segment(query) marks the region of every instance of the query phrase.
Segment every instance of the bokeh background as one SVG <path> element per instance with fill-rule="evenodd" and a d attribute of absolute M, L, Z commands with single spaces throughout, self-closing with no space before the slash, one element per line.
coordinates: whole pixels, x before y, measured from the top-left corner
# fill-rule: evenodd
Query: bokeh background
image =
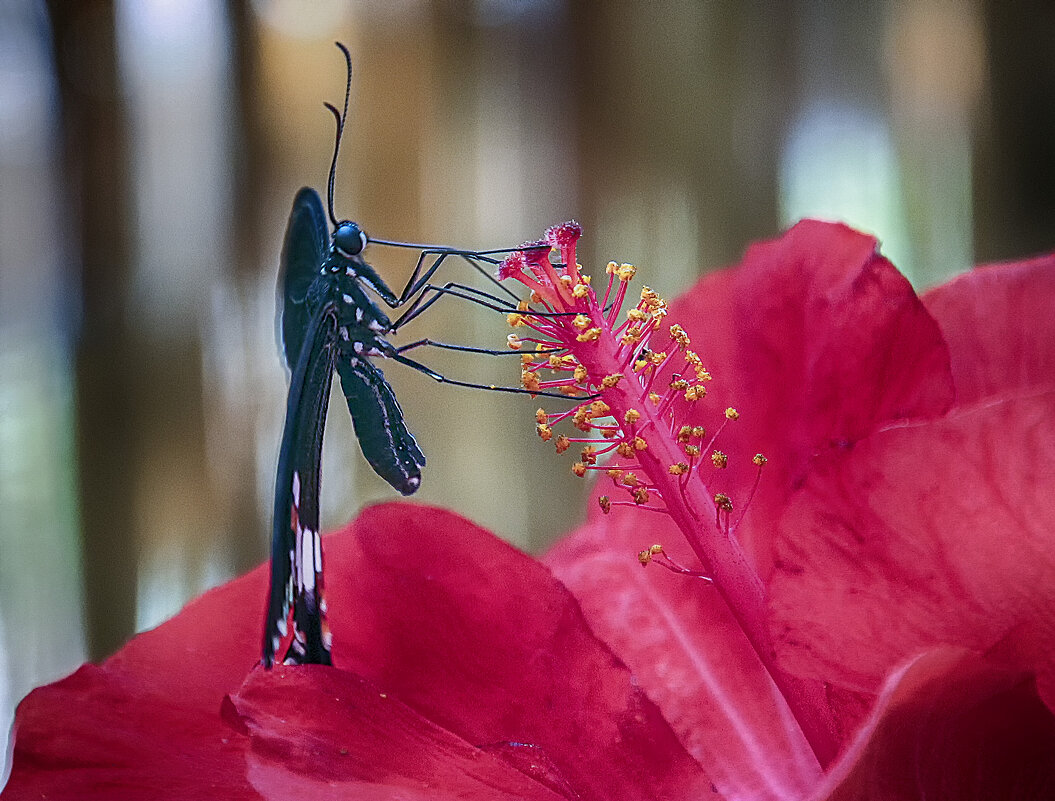
<path fill-rule="evenodd" d="M 3 0 L 0 4 L 0 731 L 24 692 L 118 648 L 134 631 L 155 625 L 203 590 L 264 560 L 287 380 L 274 343 L 277 258 L 291 200 L 300 185 L 325 186 L 334 126 L 321 102 L 340 102 L 346 76 L 335 38 L 350 46 L 355 64 L 350 120 L 337 179 L 336 210 L 378 236 L 483 248 L 514 245 L 571 216 L 584 223 L 583 262 L 595 268 L 610 259 L 636 263 L 645 281 L 670 296 L 803 215 L 842 219 L 879 235 L 885 252 L 921 287 L 981 262 L 1019 256 L 1055 247 L 1055 4 L 990 0 L 659 2 L 564 0 Z M 396 366 L 387 372 L 430 462 L 417 500 L 453 507 L 527 549 L 538 549 L 582 518 L 584 488 L 534 435 L 531 401 L 448 387 Z M 365 504 L 395 496 L 362 461 L 340 395 L 329 418 L 324 466 L 323 525 L 336 528 Z M 500 316 L 448 298 L 404 334 L 493 347 L 508 333 Z M 429 353 L 430 364 L 461 379 L 516 383 L 514 361 Z M 407 251 L 374 252 L 370 256 L 392 286 L 402 286 L 414 263 Z"/>

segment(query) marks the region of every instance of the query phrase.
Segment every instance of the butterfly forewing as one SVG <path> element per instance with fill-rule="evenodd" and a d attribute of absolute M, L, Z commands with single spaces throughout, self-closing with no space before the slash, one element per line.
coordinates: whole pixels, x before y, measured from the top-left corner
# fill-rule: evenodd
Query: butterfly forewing
<path fill-rule="evenodd" d="M 313 189 L 305 187 L 298 192 L 293 204 L 285 236 L 280 265 L 279 285 L 282 348 L 289 369 L 293 370 L 300 353 L 309 321 L 307 298 L 309 288 L 318 275 L 329 245 L 329 232 L 325 211 L 318 193 Z"/>
<path fill-rule="evenodd" d="M 301 350 L 293 366 L 277 474 L 273 527 L 271 563 L 271 585 L 263 648 L 263 663 L 269 667 L 277 657 L 293 663 L 329 663 L 329 635 L 325 621 L 322 580 L 322 558 L 319 531 L 320 468 L 324 428 L 336 353 L 337 321 L 333 303 L 328 303 L 309 316 Z M 287 627 L 292 608 L 293 629 L 287 654 L 281 653 L 283 642 L 290 633 Z"/>

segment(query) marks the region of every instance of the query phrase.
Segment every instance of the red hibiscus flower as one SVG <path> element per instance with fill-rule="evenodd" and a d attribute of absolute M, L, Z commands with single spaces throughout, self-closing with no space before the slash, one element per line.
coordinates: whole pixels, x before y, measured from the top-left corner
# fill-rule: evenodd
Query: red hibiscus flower
<path fill-rule="evenodd" d="M 596 510 L 587 525 L 549 554 L 554 571 L 578 596 L 594 629 L 621 654 L 694 754 L 731 798 L 801 798 L 801 739 L 758 701 L 768 697 L 765 680 L 738 694 L 761 664 L 783 690 L 781 707 L 797 719 L 827 775 L 804 794 L 816 798 L 1046 798 L 1055 793 L 1055 432 L 1055 258 L 981 268 L 920 297 L 877 251 L 875 240 L 841 226 L 806 221 L 778 240 L 753 247 L 738 268 L 708 277 L 669 310 L 697 346 L 708 377 L 706 403 L 677 398 L 671 408 L 679 425 L 721 430 L 720 437 L 699 458 L 697 480 L 732 505 L 733 534 L 764 590 L 765 629 L 753 633 L 730 613 L 742 592 L 720 588 L 715 550 L 700 546 L 679 516 L 677 492 L 664 488 L 663 514 Z M 714 584 L 635 567 L 624 554 L 653 545 L 715 578 Z M 739 652 L 727 647 L 730 628 L 746 631 Z M 672 385 L 670 368 L 660 371 L 652 386 Z M 751 456 L 761 450 L 767 459 L 761 478 Z M 734 423 L 721 418 L 728 406 L 738 410 Z"/>
<path fill-rule="evenodd" d="M 552 264 L 546 249 L 526 249 L 506 262 L 501 273 L 530 285 L 534 301 L 512 314 L 525 386 L 585 396 L 576 410 L 536 415 L 540 437 L 578 453 L 574 473 L 605 472 L 592 519 L 546 558 L 563 585 L 544 567 L 448 512 L 407 505 L 375 507 L 325 542 L 335 665 L 264 670 L 255 667 L 266 575 L 260 570 L 207 594 L 103 664 L 31 693 L 19 708 L 9 798 L 360 798 L 771 799 L 1048 798 L 1055 790 L 1055 503 L 1048 488 L 1055 473 L 1055 259 L 980 269 L 919 298 L 866 237 L 839 226 L 808 222 L 749 252 L 739 268 L 707 278 L 669 309 L 647 287 L 624 320 L 616 316 L 634 268 L 610 264 L 607 291 L 593 287 L 575 264 L 576 225 L 557 226 L 546 237 L 560 257 Z"/>

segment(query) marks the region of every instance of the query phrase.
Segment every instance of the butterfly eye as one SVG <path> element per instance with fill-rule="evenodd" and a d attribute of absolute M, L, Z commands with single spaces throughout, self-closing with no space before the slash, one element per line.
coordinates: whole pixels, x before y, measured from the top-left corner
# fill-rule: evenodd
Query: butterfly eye
<path fill-rule="evenodd" d="M 366 244 L 367 238 L 356 223 L 347 221 L 341 223 L 336 229 L 333 236 L 334 243 L 341 255 L 348 257 L 355 256 L 362 252 Z"/>

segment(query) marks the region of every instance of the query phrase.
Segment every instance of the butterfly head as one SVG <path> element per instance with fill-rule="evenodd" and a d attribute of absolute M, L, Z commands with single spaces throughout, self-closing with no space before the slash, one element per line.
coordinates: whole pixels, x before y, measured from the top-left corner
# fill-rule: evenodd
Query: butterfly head
<path fill-rule="evenodd" d="M 332 238 L 333 248 L 339 256 L 350 259 L 360 255 L 368 242 L 368 237 L 355 222 L 343 221 L 337 225 Z"/>

